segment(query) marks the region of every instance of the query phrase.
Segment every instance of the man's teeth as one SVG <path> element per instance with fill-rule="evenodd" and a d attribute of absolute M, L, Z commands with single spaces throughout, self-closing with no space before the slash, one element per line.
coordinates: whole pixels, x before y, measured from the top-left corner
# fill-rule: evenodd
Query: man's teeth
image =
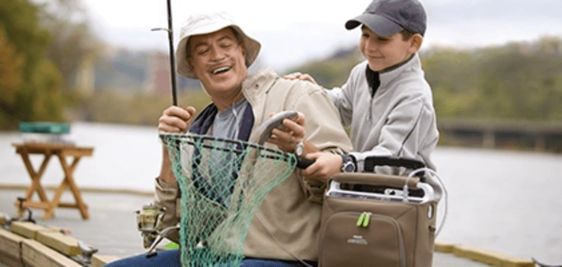
<path fill-rule="evenodd" d="M 231 67 L 222 67 L 218 68 L 214 70 L 213 69 L 213 74 L 217 74 L 225 72 L 231 69 L 229 68 Z"/>

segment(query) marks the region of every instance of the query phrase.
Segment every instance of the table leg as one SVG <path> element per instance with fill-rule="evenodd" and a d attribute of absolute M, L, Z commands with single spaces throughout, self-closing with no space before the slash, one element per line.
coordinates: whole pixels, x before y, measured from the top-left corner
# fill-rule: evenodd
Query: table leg
<path fill-rule="evenodd" d="M 62 183 L 60 184 L 55 193 L 55 198 L 53 199 L 52 206 L 54 208 L 59 205 L 61 195 L 64 190 L 66 186 L 70 187 L 70 190 L 73 195 L 76 202 L 76 205 L 80 212 L 83 219 L 89 219 L 89 214 L 87 208 L 87 206 L 82 199 L 80 191 L 76 184 L 74 180 L 73 174 L 75 169 L 81 158 L 80 156 L 74 156 L 72 163 L 70 165 L 66 162 L 65 155 L 61 153 L 62 154 L 58 154 L 58 157 L 64 172 L 65 177 Z"/>
<path fill-rule="evenodd" d="M 50 153 L 45 155 L 41 164 L 38 171 L 35 171 L 31 162 L 29 154 L 25 150 L 20 153 L 26 169 L 29 175 L 32 180 L 32 184 L 28 188 L 25 196 L 25 200 L 21 208 L 17 202 L 18 208 L 18 213 L 20 217 L 23 212 L 22 208 L 26 207 L 26 203 L 31 203 L 34 192 L 37 192 L 41 204 L 48 204 L 50 203 L 44 190 L 41 184 L 40 180 L 43 175 L 50 160 L 52 155 Z"/>
<path fill-rule="evenodd" d="M 49 219 L 53 217 L 55 208 L 59 206 L 60 199 L 66 188 L 66 178 L 64 178 L 60 185 L 56 188 L 52 201 L 50 202 L 50 206 L 45 212 L 44 220 L 45 219 Z"/>

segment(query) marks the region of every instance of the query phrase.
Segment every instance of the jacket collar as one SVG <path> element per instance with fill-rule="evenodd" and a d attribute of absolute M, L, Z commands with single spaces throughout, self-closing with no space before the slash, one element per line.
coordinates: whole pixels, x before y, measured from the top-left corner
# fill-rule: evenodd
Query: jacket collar
<path fill-rule="evenodd" d="M 412 57 L 405 62 L 398 65 L 389 69 L 390 70 L 383 71 L 379 73 L 380 83 L 380 89 L 387 88 L 387 85 L 403 73 L 407 71 L 419 69 L 421 66 L 421 64 L 418 53 L 415 53 Z"/>
<path fill-rule="evenodd" d="M 263 118 L 263 114 L 260 111 L 254 114 L 253 110 L 260 110 L 263 103 L 263 101 L 258 101 L 260 95 L 266 94 L 279 77 L 274 72 L 269 70 L 265 70 L 254 75 L 250 75 L 242 84 L 242 92 L 249 104 L 249 107 L 245 109 L 238 138 L 242 140 L 248 140 L 255 122 L 261 122 Z M 190 132 L 201 134 L 206 134 L 212 125 L 215 117 L 218 111 L 217 107 L 212 102 L 204 109 L 194 121 L 190 129 Z"/>

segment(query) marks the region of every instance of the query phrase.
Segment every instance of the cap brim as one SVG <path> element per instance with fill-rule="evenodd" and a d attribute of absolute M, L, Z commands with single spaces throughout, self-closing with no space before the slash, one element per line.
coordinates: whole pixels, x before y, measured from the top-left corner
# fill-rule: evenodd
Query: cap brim
<path fill-rule="evenodd" d="M 375 32 L 378 36 L 387 37 L 399 32 L 403 29 L 400 25 L 384 17 L 379 15 L 369 14 L 362 14 L 352 19 L 347 21 L 345 25 L 346 29 L 350 30 L 355 28 L 362 24 L 368 27 L 371 31 Z"/>

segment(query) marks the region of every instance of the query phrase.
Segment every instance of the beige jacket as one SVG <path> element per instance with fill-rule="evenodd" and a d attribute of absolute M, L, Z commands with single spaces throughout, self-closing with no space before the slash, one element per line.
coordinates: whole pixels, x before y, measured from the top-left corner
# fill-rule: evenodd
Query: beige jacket
<path fill-rule="evenodd" d="M 249 230 L 245 244 L 244 252 L 247 257 L 266 258 L 290 260 L 317 260 L 318 254 L 317 235 L 319 230 L 321 206 L 317 200 L 321 197 L 322 189 L 321 185 L 306 181 L 300 176 L 298 169 L 283 183 L 270 192 L 255 215 Z M 305 140 L 322 150 L 343 151 L 351 151 L 351 142 L 339 121 L 339 114 L 324 91 L 319 87 L 308 82 L 298 81 L 291 81 L 279 78 L 274 72 L 263 72 L 247 79 L 243 85 L 243 94 L 252 107 L 254 116 L 254 124 L 250 138 L 250 142 L 257 142 L 258 136 L 256 129 L 268 118 L 268 114 L 288 110 L 293 110 L 303 113 L 305 117 Z M 162 184 L 157 178 L 156 187 L 156 202 L 166 208 L 168 212 L 165 218 L 165 226 L 174 225 L 180 220 L 176 212 L 176 201 L 178 189 L 175 185 Z"/>

